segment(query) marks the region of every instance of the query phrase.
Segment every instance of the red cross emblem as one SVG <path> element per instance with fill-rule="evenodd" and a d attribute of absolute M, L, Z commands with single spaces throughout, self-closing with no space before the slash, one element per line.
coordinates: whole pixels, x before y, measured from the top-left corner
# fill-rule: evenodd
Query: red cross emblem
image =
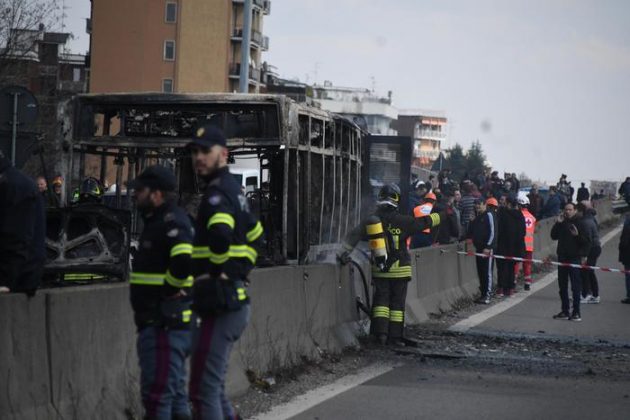
<path fill-rule="evenodd" d="M 533 223 L 531 219 L 527 218 L 526 221 L 526 225 L 528 228 L 531 227 L 532 223 Z"/>

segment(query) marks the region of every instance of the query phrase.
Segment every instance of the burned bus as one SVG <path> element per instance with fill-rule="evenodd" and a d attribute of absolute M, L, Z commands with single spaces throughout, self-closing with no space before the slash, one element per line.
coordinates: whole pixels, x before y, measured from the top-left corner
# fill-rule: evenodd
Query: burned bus
<path fill-rule="evenodd" d="M 150 164 L 159 164 L 171 167 L 178 177 L 180 204 L 194 216 L 204 187 L 203 182 L 194 172 L 185 148 L 198 124 L 209 123 L 221 128 L 228 139 L 231 166 L 240 174 L 246 173 L 251 182 L 244 188 L 253 211 L 257 213 L 265 229 L 267 241 L 266 253 L 260 257 L 270 264 L 303 263 L 340 241 L 353 224 L 361 218 L 361 203 L 365 180 L 366 135 L 358 126 L 340 116 L 297 103 L 283 96 L 236 94 L 93 94 L 79 95 L 64 105 L 64 131 L 70 155 L 64 169 L 66 182 L 65 196 L 70 197 L 74 188 L 86 177 L 93 176 L 109 187 L 105 197 L 107 207 L 131 212 L 131 238 L 142 229 L 125 185 Z"/>

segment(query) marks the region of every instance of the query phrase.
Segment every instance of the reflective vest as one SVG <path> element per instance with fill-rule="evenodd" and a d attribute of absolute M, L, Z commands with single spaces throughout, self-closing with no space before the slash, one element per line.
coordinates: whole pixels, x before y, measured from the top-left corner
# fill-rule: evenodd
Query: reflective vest
<path fill-rule="evenodd" d="M 535 231 L 536 219 L 529 211 L 529 210 L 525 208 L 521 210 L 525 220 L 526 229 L 525 242 L 525 247 L 526 251 L 533 252 L 534 248 L 534 235 Z"/>
<path fill-rule="evenodd" d="M 429 216 L 431 214 L 433 207 L 433 203 L 427 202 L 422 204 L 415 207 L 414 210 L 414 217 L 418 218 L 423 217 Z M 427 228 L 422 231 L 422 233 L 426 233 L 427 234 L 431 232 L 431 228 Z"/>

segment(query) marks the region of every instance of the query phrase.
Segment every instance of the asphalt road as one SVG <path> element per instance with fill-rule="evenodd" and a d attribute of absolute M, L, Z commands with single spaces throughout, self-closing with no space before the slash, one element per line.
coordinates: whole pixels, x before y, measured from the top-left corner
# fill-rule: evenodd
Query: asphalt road
<path fill-rule="evenodd" d="M 310 419 L 511 419 L 630 419 L 630 306 L 619 303 L 625 292 L 623 275 L 599 272 L 601 304 L 582 305 L 582 322 L 552 320 L 552 315 L 560 311 L 557 282 L 547 276 L 548 285 L 513 306 L 496 314 L 488 307 L 488 318 L 473 326 L 463 336 L 451 335 L 442 339 L 460 342 L 463 356 L 453 360 L 430 360 L 420 357 L 396 358 L 396 365 L 385 371 L 366 376 L 359 374 L 354 384 L 332 385 L 315 396 L 308 396 L 284 409 L 276 410 L 273 418 Z M 605 245 L 599 265 L 616 267 L 618 234 Z M 560 339 L 540 343 L 540 338 Z M 602 343 L 612 343 L 616 345 L 601 347 Z M 528 349 L 527 344 L 538 343 Z M 494 337 L 497 341 L 484 341 Z"/>

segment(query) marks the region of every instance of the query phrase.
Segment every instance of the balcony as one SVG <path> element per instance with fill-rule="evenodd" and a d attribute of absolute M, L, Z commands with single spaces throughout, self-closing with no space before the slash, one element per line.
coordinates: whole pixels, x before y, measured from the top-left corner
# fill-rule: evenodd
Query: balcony
<path fill-rule="evenodd" d="M 422 130 L 416 130 L 415 133 L 415 138 L 422 139 L 428 139 L 440 141 L 445 139 L 446 137 L 446 133 L 441 131 L 424 129 Z"/>
<path fill-rule="evenodd" d="M 258 48 L 262 48 L 263 51 L 267 51 L 269 47 L 269 37 L 265 36 L 260 32 L 252 29 L 251 40 L 251 46 Z M 242 41 L 243 35 L 243 28 L 233 28 L 231 40 L 235 41 Z"/>
<path fill-rule="evenodd" d="M 271 1 L 269 0 L 252 0 L 253 7 L 255 7 L 261 9 L 264 15 L 269 15 L 270 13 L 271 5 Z M 234 3 L 244 3 L 244 0 L 233 0 Z"/>
<path fill-rule="evenodd" d="M 249 66 L 249 79 L 250 83 L 257 83 L 261 81 L 261 70 L 257 69 L 252 66 Z M 229 69 L 229 78 L 236 79 L 240 78 L 240 74 L 241 64 L 239 63 L 231 63 Z"/>

